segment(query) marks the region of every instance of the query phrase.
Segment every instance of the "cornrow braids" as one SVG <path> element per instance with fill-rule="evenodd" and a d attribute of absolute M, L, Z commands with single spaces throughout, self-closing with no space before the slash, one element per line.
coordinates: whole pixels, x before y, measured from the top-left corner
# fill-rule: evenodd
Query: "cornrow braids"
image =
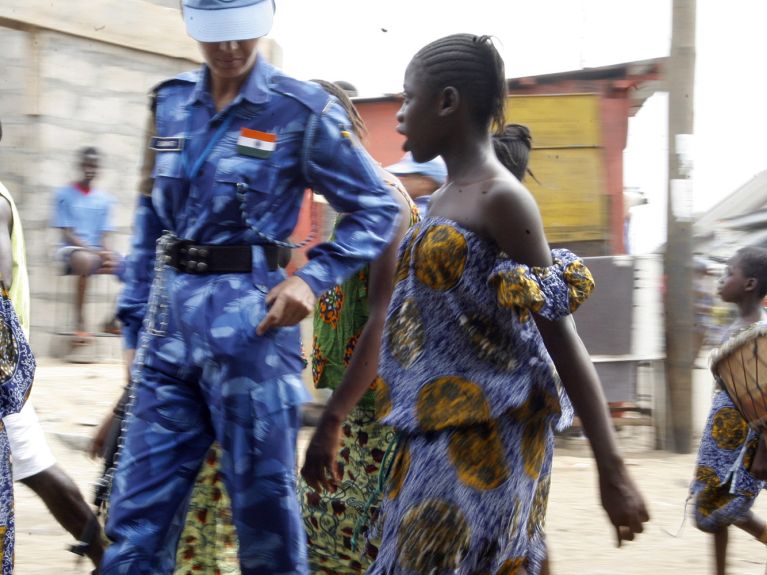
<path fill-rule="evenodd" d="M 469 103 L 475 119 L 482 124 L 490 125 L 493 132 L 501 132 L 505 123 L 505 103 L 507 94 L 504 63 L 490 36 L 478 36 L 470 34 L 454 34 L 434 41 L 419 50 L 412 60 L 421 66 L 427 83 L 435 89 L 440 90 L 448 86 L 454 86 Z"/>
<path fill-rule="evenodd" d="M 532 138 L 529 130 L 526 126 L 518 124 L 507 124 L 500 133 L 494 134 L 492 140 L 495 153 L 498 158 L 504 166 L 520 181 L 524 178 L 526 173 L 532 144 Z"/>
<path fill-rule="evenodd" d="M 344 89 L 336 83 L 324 80 L 315 79 L 310 81 L 318 84 L 327 92 L 338 99 L 341 105 L 347 113 L 352 123 L 352 128 L 356 136 L 361 140 L 365 139 L 368 133 L 366 125 L 364 121 Z"/>

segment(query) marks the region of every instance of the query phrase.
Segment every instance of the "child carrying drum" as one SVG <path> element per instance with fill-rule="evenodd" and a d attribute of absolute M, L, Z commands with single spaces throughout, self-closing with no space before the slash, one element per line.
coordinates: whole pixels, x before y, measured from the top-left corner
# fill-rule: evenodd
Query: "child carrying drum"
<path fill-rule="evenodd" d="M 724 388 L 718 382 L 701 441 L 692 488 L 695 501 L 694 514 L 697 527 L 703 531 L 713 534 L 717 575 L 726 573 L 726 554 L 728 539 L 728 527 L 734 524 L 767 545 L 767 523 L 752 512 L 751 508 L 758 494 L 766 486 L 761 477 L 767 478 L 764 463 L 767 454 L 758 433 L 750 428 Z M 730 259 L 718 285 L 718 294 L 723 301 L 737 305 L 737 318 L 727 332 L 728 339 L 759 322 L 767 322 L 767 316 L 762 303 L 767 291 L 767 248 L 746 247 L 741 249 Z"/>

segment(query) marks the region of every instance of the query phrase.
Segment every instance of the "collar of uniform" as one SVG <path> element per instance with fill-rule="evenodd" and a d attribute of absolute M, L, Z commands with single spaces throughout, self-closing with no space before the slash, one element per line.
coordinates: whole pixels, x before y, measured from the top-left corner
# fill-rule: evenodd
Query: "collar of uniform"
<path fill-rule="evenodd" d="M 239 94 L 235 99 L 233 103 L 237 103 L 240 99 L 244 99 L 254 104 L 264 103 L 268 100 L 269 88 L 268 83 L 275 69 L 259 54 L 251 71 L 241 89 Z M 210 81 L 207 66 L 203 65 L 197 82 L 187 102 L 187 105 L 192 105 L 196 103 L 210 101 Z"/>

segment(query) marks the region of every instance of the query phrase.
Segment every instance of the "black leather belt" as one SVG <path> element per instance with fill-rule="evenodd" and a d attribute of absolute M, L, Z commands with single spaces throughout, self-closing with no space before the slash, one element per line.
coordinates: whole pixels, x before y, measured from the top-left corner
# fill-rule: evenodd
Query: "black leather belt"
<path fill-rule="evenodd" d="M 194 244 L 190 240 L 176 239 L 166 243 L 164 251 L 164 260 L 166 264 L 182 272 L 193 274 L 246 273 L 252 271 L 252 245 L 216 245 Z M 258 246 L 263 250 L 269 271 L 274 271 L 281 267 L 286 267 L 290 260 L 290 250 L 273 244 L 262 244 Z"/>

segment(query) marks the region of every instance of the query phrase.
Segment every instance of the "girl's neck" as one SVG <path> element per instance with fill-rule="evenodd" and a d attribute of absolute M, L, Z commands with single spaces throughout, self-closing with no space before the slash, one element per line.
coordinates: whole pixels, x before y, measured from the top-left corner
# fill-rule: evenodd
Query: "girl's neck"
<path fill-rule="evenodd" d="M 442 156 L 445 161 L 448 173 L 448 181 L 458 185 L 466 185 L 487 179 L 495 175 L 493 167 L 495 163 L 495 155 L 489 134 L 484 135 L 484 141 L 482 134 L 475 134 L 467 133 L 465 137 L 457 138 L 453 144 L 443 152 Z"/>
<path fill-rule="evenodd" d="M 738 321 L 744 325 L 748 325 L 762 320 L 765 316 L 765 312 L 762 306 L 762 299 L 757 300 L 742 302 L 738 304 Z"/>

